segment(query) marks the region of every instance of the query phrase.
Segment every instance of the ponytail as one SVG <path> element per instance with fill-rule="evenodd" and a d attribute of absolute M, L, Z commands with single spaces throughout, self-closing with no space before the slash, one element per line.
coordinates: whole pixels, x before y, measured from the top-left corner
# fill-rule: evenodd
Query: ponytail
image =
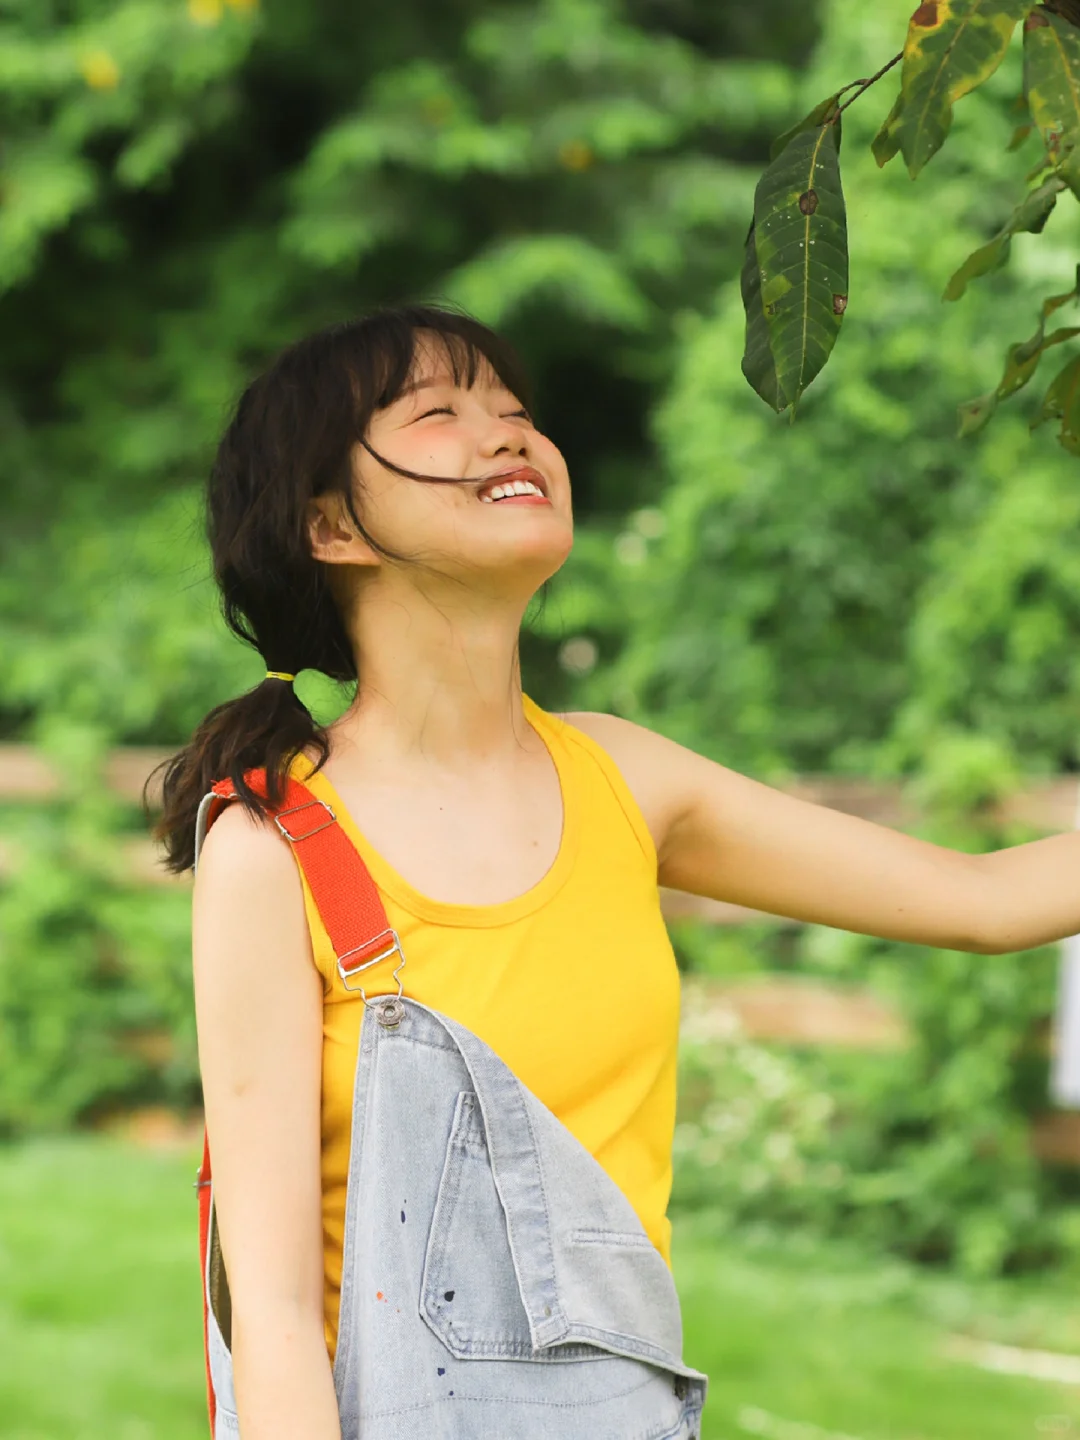
<path fill-rule="evenodd" d="M 288 347 L 243 393 L 217 450 L 206 493 L 206 529 L 224 621 L 233 634 L 259 652 L 269 673 L 316 669 L 339 683 L 358 680 L 350 638 L 328 579 L 329 567 L 312 556 L 306 530 L 310 500 L 328 492 L 341 494 L 359 531 L 386 557 L 397 560 L 366 534 L 353 506 L 353 449 L 364 441 L 371 416 L 397 399 L 411 374 L 418 333 L 433 333 L 442 340 L 455 375 L 471 385 L 482 361 L 491 367 L 507 387 L 525 402 L 529 387 L 513 348 L 480 322 L 452 309 L 419 305 L 380 310 L 364 318 L 322 329 Z M 300 752 L 311 752 L 317 770 L 330 758 L 330 738 L 285 680 L 268 676 L 251 690 L 210 710 L 185 747 L 156 769 L 143 787 L 143 809 L 149 818 L 149 792 L 155 775 L 163 769 L 163 809 L 151 832 L 165 847 L 165 867 L 176 874 L 194 866 L 195 830 L 200 802 L 216 781 L 230 778 L 244 807 L 256 816 L 280 804 L 289 767 Z M 268 796 L 258 796 L 244 780 L 245 770 L 266 768 Z"/>
<path fill-rule="evenodd" d="M 251 690 L 212 709 L 197 728 L 187 746 L 154 771 L 144 790 L 144 808 L 148 806 L 147 792 L 154 775 L 164 768 L 162 783 L 163 814 L 153 827 L 154 838 L 165 842 L 165 868 L 178 874 L 194 866 L 195 823 L 199 802 L 217 780 L 227 777 L 234 783 L 240 803 L 254 815 L 280 803 L 288 768 L 299 753 L 315 749 L 319 769 L 330 755 L 326 729 L 319 725 L 288 682 L 268 677 Z M 267 773 L 267 799 L 253 791 L 244 780 L 244 771 L 264 766 Z"/>

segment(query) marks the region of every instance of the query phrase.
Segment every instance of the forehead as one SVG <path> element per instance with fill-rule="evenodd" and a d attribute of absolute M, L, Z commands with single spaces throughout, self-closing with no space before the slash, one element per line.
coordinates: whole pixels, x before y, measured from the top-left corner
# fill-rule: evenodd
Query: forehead
<path fill-rule="evenodd" d="M 415 348 L 409 370 L 400 394 L 405 396 L 433 386 L 465 388 L 504 389 L 508 388 L 486 356 L 461 345 L 454 345 L 442 337 L 421 334 L 416 337 Z"/>

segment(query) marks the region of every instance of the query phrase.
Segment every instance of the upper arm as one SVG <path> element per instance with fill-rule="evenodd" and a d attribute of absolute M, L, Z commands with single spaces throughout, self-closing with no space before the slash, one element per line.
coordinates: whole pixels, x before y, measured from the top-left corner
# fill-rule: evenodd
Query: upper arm
<path fill-rule="evenodd" d="M 200 1065 L 213 1167 L 215 1206 L 233 1302 L 238 1314 L 257 1312 L 266 1302 L 284 1302 L 322 1316 L 323 1273 L 320 1158 L 322 980 L 313 962 L 299 873 L 288 846 L 271 824 L 251 817 L 235 801 L 216 819 L 202 846 L 193 895 L 193 968 Z"/>
<path fill-rule="evenodd" d="M 575 714 L 564 717 L 605 745 L 619 765 L 649 824 L 658 851 L 658 879 L 662 885 L 805 921 L 893 938 L 962 949 L 979 949 L 989 902 L 986 873 L 977 856 L 970 856 L 789 795 L 725 767 L 643 727 L 607 714 Z"/>

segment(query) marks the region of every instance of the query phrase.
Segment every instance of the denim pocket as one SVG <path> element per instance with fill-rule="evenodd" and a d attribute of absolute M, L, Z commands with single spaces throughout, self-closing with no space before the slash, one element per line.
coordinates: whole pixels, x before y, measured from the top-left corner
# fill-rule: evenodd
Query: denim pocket
<path fill-rule="evenodd" d="M 677 1305 L 666 1264 L 644 1231 L 607 1224 L 572 1224 L 599 1215 L 598 1206 L 613 1183 L 594 1166 L 576 1184 L 565 1175 L 540 1172 L 536 1187 L 520 1187 L 512 1176 L 492 1164 L 480 1100 L 474 1090 L 457 1094 L 425 1255 L 420 1308 L 423 1319 L 451 1353 L 460 1358 L 515 1358 L 541 1362 L 596 1359 L 610 1354 L 681 1367 L 678 1357 L 656 1342 L 655 1326 L 668 1301 Z M 530 1151 L 530 1163 L 537 1166 L 543 1142 Z"/>
<path fill-rule="evenodd" d="M 541 1361 L 573 1358 L 534 1347 L 513 1259 L 505 1213 L 495 1181 L 477 1094 L 471 1090 L 458 1093 L 426 1250 L 422 1284 L 421 1313 L 428 1326 L 454 1355 L 460 1358 L 527 1358 Z M 573 1350 L 595 1356 L 593 1347 L 575 1346 Z"/>

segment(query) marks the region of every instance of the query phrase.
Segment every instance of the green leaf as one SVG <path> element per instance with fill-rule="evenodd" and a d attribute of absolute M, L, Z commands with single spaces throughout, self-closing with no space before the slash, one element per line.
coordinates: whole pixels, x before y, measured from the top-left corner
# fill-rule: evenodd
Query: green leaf
<path fill-rule="evenodd" d="M 1074 191 L 1080 192 L 1080 152 L 1076 149 L 1080 138 L 1080 31 L 1062 17 L 1039 5 L 1032 10 L 1024 24 L 1024 76 L 1025 90 L 1032 118 L 1044 141 L 1050 163 L 1058 167 Z"/>
<path fill-rule="evenodd" d="M 1057 197 L 1066 187 L 1065 181 L 1054 176 L 1024 198 L 1014 210 L 1000 231 L 991 240 L 971 254 L 950 278 L 944 293 L 945 300 L 957 300 L 964 294 L 968 283 L 999 268 L 1007 261 L 1010 252 L 1012 236 L 1021 232 L 1040 233 L 1057 201 Z"/>
<path fill-rule="evenodd" d="M 1033 429 L 1048 419 L 1059 419 L 1061 423 L 1058 438 L 1063 447 L 1074 455 L 1080 455 L 1080 355 L 1067 362 L 1051 383 L 1046 395 L 1039 415 L 1032 425 Z"/>
<path fill-rule="evenodd" d="M 1029 11 L 1032 0 L 926 0 L 912 15 L 906 40 L 899 103 L 886 124 L 888 136 L 875 151 L 881 164 L 899 147 L 913 179 L 942 145 L 951 126 L 953 104 L 991 76 L 1004 57 L 1016 25 Z"/>
<path fill-rule="evenodd" d="M 958 408 L 959 419 L 958 434 L 962 439 L 972 435 L 983 429 L 997 406 L 998 398 L 996 390 L 970 401 L 962 403 Z"/>
<path fill-rule="evenodd" d="M 741 367 L 744 375 L 754 390 L 778 413 L 783 407 L 780 402 L 776 368 L 771 349 L 767 324 L 761 296 L 761 282 L 755 238 L 755 228 L 752 223 L 747 238 L 741 278 L 742 299 L 746 315 L 746 335 Z"/>
<path fill-rule="evenodd" d="M 995 391 L 959 406 L 959 436 L 965 437 L 982 429 L 1000 400 L 1008 398 L 1026 385 L 1034 374 L 1045 351 L 1080 335 L 1080 327 L 1061 327 L 1046 336 L 1045 332 L 1046 322 L 1056 310 L 1080 296 L 1080 272 L 1075 287 L 1069 292 L 1050 297 L 1043 303 L 1038 328 L 1028 340 L 1011 345 L 1006 354 L 1005 370 Z"/>
<path fill-rule="evenodd" d="M 778 411 L 796 402 L 825 363 L 836 340 L 847 304 L 848 262 L 845 208 L 839 166 L 836 126 L 829 124 L 797 134 L 760 178 L 755 192 L 754 231 L 761 295 L 770 349 L 776 369 Z"/>
<path fill-rule="evenodd" d="M 897 127 L 903 108 L 904 100 L 902 94 L 898 94 L 888 115 L 872 141 L 871 148 L 874 157 L 879 167 L 883 167 L 899 152 L 900 144 Z"/>
<path fill-rule="evenodd" d="M 804 118 L 775 139 L 770 148 L 770 161 L 775 161 L 791 141 L 808 130 L 815 130 L 822 126 L 839 106 L 839 91 L 820 103 Z M 838 115 L 834 123 L 839 127 L 842 121 Z M 840 144 L 838 131 L 837 145 Z"/>
<path fill-rule="evenodd" d="M 1026 385 L 1034 374 L 1045 351 L 1080 335 L 1080 327 L 1061 327 L 1044 338 L 1041 330 L 1030 340 L 1011 345 L 1007 353 L 1005 371 L 996 393 L 999 399 L 1007 398 Z"/>

